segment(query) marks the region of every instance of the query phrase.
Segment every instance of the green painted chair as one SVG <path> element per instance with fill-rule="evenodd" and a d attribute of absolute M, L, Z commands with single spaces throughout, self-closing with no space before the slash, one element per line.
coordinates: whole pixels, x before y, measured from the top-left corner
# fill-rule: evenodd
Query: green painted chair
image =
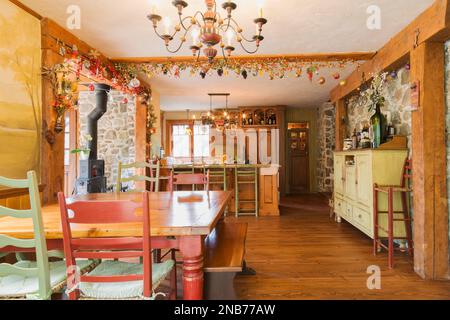
<path fill-rule="evenodd" d="M 209 179 L 209 186 L 212 187 L 211 190 L 214 190 L 214 186 L 216 186 L 224 191 L 228 191 L 227 173 L 227 169 L 225 165 L 221 166 L 212 166 L 208 167 Z M 227 216 L 228 214 L 228 207 L 227 205 L 224 215 Z"/>
<path fill-rule="evenodd" d="M 257 166 L 249 165 L 238 165 L 235 169 L 235 205 L 236 217 L 243 216 L 259 216 L 259 201 L 258 196 L 259 192 L 258 187 L 258 170 Z M 240 191 L 240 185 L 254 185 L 254 199 L 240 199 L 239 195 Z M 245 203 L 253 204 L 253 209 L 243 209 L 240 204 L 247 204 Z"/>
<path fill-rule="evenodd" d="M 36 257 L 36 261 L 31 261 L 23 260 L 23 256 L 19 253 L 15 253 L 18 261 L 14 265 L 5 263 L 0 264 L 0 299 L 21 299 L 46 300 L 51 298 L 52 293 L 59 291 L 66 285 L 66 273 L 64 260 L 53 262 L 48 261 L 48 257 L 64 258 L 63 254 L 59 251 L 47 251 L 42 218 L 39 192 L 36 175 L 35 171 L 29 171 L 26 180 L 17 180 L 0 177 L 0 185 L 12 188 L 25 188 L 29 190 L 30 204 L 31 208 L 27 210 L 17 210 L 0 206 L 0 217 L 8 216 L 19 219 L 32 219 L 34 231 L 34 239 L 19 239 L 0 234 L 0 248 L 13 247 L 28 250 L 35 248 Z M 87 260 L 85 261 L 77 261 L 77 265 L 84 271 L 92 266 L 92 262 Z"/>
<path fill-rule="evenodd" d="M 122 189 L 124 183 L 131 182 L 144 182 L 150 184 L 150 191 L 159 192 L 160 170 L 160 161 L 156 164 L 152 164 L 144 162 L 137 162 L 129 164 L 124 164 L 121 162 L 119 162 L 118 167 L 118 174 L 116 186 L 116 190 L 119 194 Z M 135 171 L 134 175 L 129 177 L 124 177 L 124 170 L 134 169 Z M 147 173 L 144 175 L 139 175 L 135 173 L 139 169 L 144 169 Z M 142 192 L 147 190 L 132 189 L 128 189 L 127 192 Z"/>

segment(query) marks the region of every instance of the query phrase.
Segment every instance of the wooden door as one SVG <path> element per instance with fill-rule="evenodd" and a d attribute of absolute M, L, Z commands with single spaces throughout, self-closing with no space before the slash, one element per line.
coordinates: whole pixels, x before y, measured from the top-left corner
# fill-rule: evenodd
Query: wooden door
<path fill-rule="evenodd" d="M 290 193 L 294 194 L 305 193 L 309 192 L 309 129 L 289 129 L 289 135 L 288 139 L 289 143 L 290 171 Z"/>

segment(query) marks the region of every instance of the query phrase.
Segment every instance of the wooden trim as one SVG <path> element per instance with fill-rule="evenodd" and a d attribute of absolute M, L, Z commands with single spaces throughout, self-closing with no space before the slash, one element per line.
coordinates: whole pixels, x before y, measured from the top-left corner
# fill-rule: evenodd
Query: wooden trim
<path fill-rule="evenodd" d="M 445 116 L 446 112 L 445 95 L 445 48 L 443 43 L 427 43 L 422 44 L 416 49 L 411 52 L 411 80 L 420 82 L 420 108 L 412 113 L 413 184 L 414 196 L 414 240 L 415 250 L 414 259 L 415 271 L 425 279 L 449 279 L 448 222 L 446 155 L 446 127 Z"/>
<path fill-rule="evenodd" d="M 256 60 L 270 60 L 285 59 L 289 61 L 319 62 L 348 60 L 361 61 L 371 60 L 375 54 L 374 52 L 350 52 L 348 53 L 321 53 L 299 54 L 269 55 L 256 55 L 236 56 L 228 58 L 230 60 L 249 61 Z M 181 56 L 177 57 L 121 57 L 111 58 L 111 61 L 123 63 L 154 63 L 177 62 L 193 62 L 197 61 L 197 57 L 189 56 Z M 200 57 L 200 61 L 207 61 L 206 57 Z M 219 57 L 216 59 L 224 59 Z"/>
<path fill-rule="evenodd" d="M 331 101 L 334 102 L 353 93 L 363 82 L 364 77 L 368 82 L 373 75 L 383 70 L 391 68 L 397 68 L 402 64 L 407 62 L 409 52 L 414 49 L 416 41 L 418 45 L 430 40 L 437 41 L 444 41 L 450 37 L 450 9 L 449 0 L 436 0 L 430 7 L 419 16 L 409 25 L 391 39 L 386 45 L 381 48 L 371 60 L 365 63 L 348 77 L 344 86 L 339 85 L 331 91 Z"/>
<path fill-rule="evenodd" d="M 39 20 L 42 20 L 43 18 L 42 16 L 30 8 L 19 1 L 17 0 L 8 0 L 12 3 L 25 11 L 33 16 Z"/>
<path fill-rule="evenodd" d="M 7 188 L 9 189 L 4 189 L 0 190 L 0 199 L 4 199 L 22 196 L 30 194 L 28 189 L 12 188 Z M 39 192 L 43 192 L 46 186 L 44 185 L 39 185 Z"/>
<path fill-rule="evenodd" d="M 335 104 L 335 110 L 336 108 L 335 117 L 335 151 L 342 151 L 343 149 L 343 143 L 345 138 L 346 132 L 346 126 L 344 120 L 342 120 L 346 118 L 346 104 L 344 99 L 339 99 Z"/>

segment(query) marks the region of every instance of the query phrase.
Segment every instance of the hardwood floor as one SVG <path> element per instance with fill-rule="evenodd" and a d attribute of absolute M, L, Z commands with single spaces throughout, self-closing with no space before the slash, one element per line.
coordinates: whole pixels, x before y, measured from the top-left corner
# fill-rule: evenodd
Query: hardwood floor
<path fill-rule="evenodd" d="M 326 199 L 316 194 L 282 199 L 282 217 L 266 217 L 257 219 L 248 217 L 238 219 L 249 223 L 247 242 L 246 259 L 248 266 L 256 270 L 257 276 L 239 276 L 234 280 L 239 299 L 396 299 L 450 299 L 450 282 L 436 282 L 424 281 L 414 273 L 412 259 L 405 254 L 400 253 L 395 256 L 395 270 L 387 270 L 387 256 L 384 252 L 375 257 L 372 253 L 372 240 L 347 223 L 338 224 L 330 220 Z M 368 277 L 367 268 L 372 265 L 381 267 L 381 290 L 369 290 L 366 285 Z M 229 222 L 236 218 L 227 218 Z"/>

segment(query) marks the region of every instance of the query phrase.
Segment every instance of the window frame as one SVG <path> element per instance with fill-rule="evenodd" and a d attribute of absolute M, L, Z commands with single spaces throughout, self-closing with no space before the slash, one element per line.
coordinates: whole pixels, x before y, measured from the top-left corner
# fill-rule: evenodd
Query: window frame
<path fill-rule="evenodd" d="M 193 120 L 166 120 L 166 135 L 167 139 L 166 144 L 166 150 L 168 150 L 168 155 L 173 156 L 173 126 L 178 125 L 187 125 L 191 129 L 193 134 L 190 136 L 189 157 L 189 158 L 194 159 L 194 136 L 195 138 L 194 131 L 195 121 Z"/>

